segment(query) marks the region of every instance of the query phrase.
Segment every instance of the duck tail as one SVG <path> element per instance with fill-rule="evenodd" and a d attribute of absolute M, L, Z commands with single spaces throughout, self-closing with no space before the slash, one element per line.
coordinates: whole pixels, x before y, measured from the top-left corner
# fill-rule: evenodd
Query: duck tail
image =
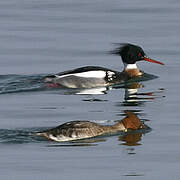
<path fill-rule="evenodd" d="M 54 75 L 49 75 L 44 77 L 44 82 L 49 83 L 49 82 L 53 82 L 53 80 L 57 77 Z"/>
<path fill-rule="evenodd" d="M 34 134 L 34 135 L 48 138 L 49 140 L 48 134 L 45 132 L 38 132 Z"/>

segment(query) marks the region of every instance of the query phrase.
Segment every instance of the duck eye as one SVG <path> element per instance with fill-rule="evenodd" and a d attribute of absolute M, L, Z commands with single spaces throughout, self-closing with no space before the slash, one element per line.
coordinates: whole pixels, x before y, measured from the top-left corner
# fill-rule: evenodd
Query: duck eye
<path fill-rule="evenodd" d="M 137 55 L 140 57 L 142 57 L 142 54 L 140 53 Z"/>

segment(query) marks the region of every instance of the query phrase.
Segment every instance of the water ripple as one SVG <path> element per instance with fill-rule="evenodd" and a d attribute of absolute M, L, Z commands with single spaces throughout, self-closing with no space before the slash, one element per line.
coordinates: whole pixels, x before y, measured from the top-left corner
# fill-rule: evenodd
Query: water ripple
<path fill-rule="evenodd" d="M 45 89 L 44 82 L 43 84 L 43 79 L 44 75 L 0 75 L 0 94 L 15 93 L 33 91 L 40 91 Z"/>
<path fill-rule="evenodd" d="M 0 143 L 9 144 L 18 144 L 34 142 L 36 140 L 32 137 L 34 136 L 31 136 L 29 131 L 23 130 L 18 130 L 20 129 L 14 130 L 4 129 L 0 129 Z"/>

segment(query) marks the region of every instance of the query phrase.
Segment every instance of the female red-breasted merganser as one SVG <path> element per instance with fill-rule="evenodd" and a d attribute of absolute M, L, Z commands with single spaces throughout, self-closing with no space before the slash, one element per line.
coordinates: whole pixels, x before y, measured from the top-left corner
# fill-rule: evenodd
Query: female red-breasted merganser
<path fill-rule="evenodd" d="M 125 44 L 120 44 L 120 46 L 111 52 L 113 54 L 120 55 L 124 64 L 124 71 L 120 72 L 105 68 L 102 67 L 90 66 L 83 67 L 63 72 L 45 77 L 45 82 L 55 84 L 55 85 L 70 88 L 91 88 L 96 87 L 109 86 L 114 84 L 118 84 L 129 79 L 133 77 L 141 76 L 144 73 L 139 70 L 139 69 L 136 64 L 137 61 L 139 61 L 143 60 L 163 65 L 164 64 L 160 62 L 155 60 L 150 59 L 144 52 L 142 48 L 136 45 L 135 45 L 127 43 Z"/>
<path fill-rule="evenodd" d="M 61 142 L 67 141 L 71 141 L 89 138 L 109 134 L 114 134 L 120 132 L 118 131 L 123 131 L 125 132 L 129 130 L 129 129 L 133 130 L 144 129 L 148 127 L 142 123 L 139 119 L 133 112 L 129 111 L 125 111 L 126 115 L 126 117 L 117 123 L 113 125 L 101 125 L 94 122 L 86 121 L 73 121 L 65 123 L 55 128 L 50 129 L 45 131 L 36 133 L 36 135 L 45 137 L 50 140 Z"/>

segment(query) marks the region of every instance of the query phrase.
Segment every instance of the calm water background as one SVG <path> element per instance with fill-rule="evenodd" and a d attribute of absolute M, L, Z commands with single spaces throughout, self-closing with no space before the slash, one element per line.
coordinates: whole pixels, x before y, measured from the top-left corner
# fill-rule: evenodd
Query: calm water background
<path fill-rule="evenodd" d="M 144 100 L 140 103 L 126 103 L 124 99 L 125 89 L 113 89 L 102 95 L 77 95 L 65 92 L 61 90 L 35 91 L 0 94 L 0 179 L 68 179 L 109 179 L 113 180 L 126 179 L 180 179 L 180 140 L 179 83 L 179 53 L 180 41 L 179 34 L 180 0 L 153 0 L 149 1 L 137 0 L 118 1 L 96 0 L 87 1 L 73 0 L 9 0 L 0 2 L 0 74 L 6 76 L 1 76 L 1 89 L 7 86 L 7 82 L 19 81 L 15 74 L 29 77 L 58 72 L 86 65 L 98 65 L 117 70 L 122 70 L 122 63 L 119 57 L 107 55 L 107 51 L 112 49 L 112 43 L 129 42 L 141 45 L 150 57 L 164 62 L 167 66 L 162 66 L 140 61 L 139 66 L 146 72 L 159 76 L 159 78 L 141 83 L 145 86 L 139 89 L 138 93 L 155 92 L 153 96 Z M 73 120 L 88 120 L 108 124 L 123 118 L 123 110 L 135 110 L 140 118 L 150 120 L 145 123 L 151 127 L 152 131 L 142 136 L 140 141 L 134 144 L 128 144 L 117 136 L 109 137 L 93 143 L 75 144 L 68 143 L 63 146 L 59 143 L 51 142 L 44 140 L 30 138 L 27 132 L 48 127 L 53 127 L 65 122 Z"/>

